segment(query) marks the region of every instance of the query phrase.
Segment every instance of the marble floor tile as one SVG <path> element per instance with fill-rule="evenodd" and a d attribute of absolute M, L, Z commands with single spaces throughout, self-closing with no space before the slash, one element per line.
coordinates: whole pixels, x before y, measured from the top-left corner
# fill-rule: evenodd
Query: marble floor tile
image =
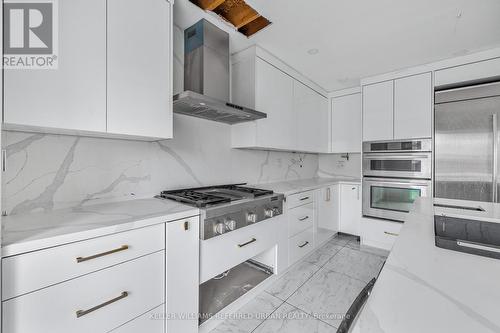
<path fill-rule="evenodd" d="M 332 253 L 334 251 L 323 251 L 320 249 L 318 249 L 304 259 L 304 261 L 321 267 L 327 263 L 333 256 L 336 252 Z"/>
<path fill-rule="evenodd" d="M 253 332 L 258 333 L 330 333 L 335 332 L 335 328 L 327 324 L 308 315 L 304 312 L 296 308 L 289 304 L 286 303 L 282 305 L 267 319 Z"/>
<path fill-rule="evenodd" d="M 282 300 L 286 300 L 291 295 L 305 282 L 315 273 L 320 269 L 320 267 L 311 263 L 303 261 L 286 273 L 269 287 L 265 290 L 270 294 Z"/>
<path fill-rule="evenodd" d="M 333 239 L 332 239 L 319 248 L 318 251 L 320 251 L 331 254 L 332 256 L 336 254 L 339 250 L 343 248 L 346 245 L 339 245 L 339 240 Z M 341 243 L 343 242 L 342 240 Z"/>
<path fill-rule="evenodd" d="M 327 242 L 327 244 L 332 244 L 340 246 L 346 246 L 348 242 L 354 239 L 354 236 L 344 235 L 338 235 L 336 236 Z"/>
<path fill-rule="evenodd" d="M 339 326 L 345 314 L 355 299 L 366 284 L 361 281 L 344 274 L 330 270 L 325 266 L 290 297 L 287 302 L 321 320 L 330 324 L 335 327 Z"/>
<path fill-rule="evenodd" d="M 263 292 L 254 299 L 244 306 L 233 315 L 210 332 L 212 333 L 250 333 L 281 305 L 283 304 L 283 301 L 265 292 Z"/>
<path fill-rule="evenodd" d="M 348 247 L 343 247 L 333 258 L 329 260 L 324 267 L 340 273 L 343 273 L 349 276 L 368 283 L 372 278 L 377 276 L 386 258 L 377 255 L 362 251 L 354 250 Z"/>

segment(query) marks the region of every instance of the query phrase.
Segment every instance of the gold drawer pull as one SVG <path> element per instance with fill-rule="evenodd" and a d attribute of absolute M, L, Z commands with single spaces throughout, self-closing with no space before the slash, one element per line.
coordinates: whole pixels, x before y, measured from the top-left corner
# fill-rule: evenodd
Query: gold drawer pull
<path fill-rule="evenodd" d="M 385 231 L 384 230 L 384 234 L 392 236 L 399 236 L 399 234 Z"/>
<path fill-rule="evenodd" d="M 300 198 L 300 201 L 308 200 L 310 197 L 308 196 L 306 197 Z"/>
<path fill-rule="evenodd" d="M 239 247 L 241 248 L 246 246 L 252 243 L 256 242 L 256 238 L 252 238 L 251 240 L 247 242 L 242 244 L 238 244 L 238 248 Z"/>
<path fill-rule="evenodd" d="M 299 221 L 304 221 L 310 218 L 308 217 L 310 216 L 306 216 L 304 217 L 299 219 Z"/>
<path fill-rule="evenodd" d="M 302 248 L 309 244 L 309 243 L 307 240 L 304 244 L 300 245 L 297 246 L 300 248 Z"/>
<path fill-rule="evenodd" d="M 124 245 L 116 249 L 101 253 L 86 257 L 77 257 L 76 259 L 77 263 L 79 263 L 87 261 L 101 257 L 119 252 L 129 249 L 129 247 L 128 245 Z"/>
<path fill-rule="evenodd" d="M 80 310 L 76 311 L 76 317 L 79 318 L 97 310 L 127 297 L 128 297 L 129 293 L 125 291 L 123 292 L 122 292 L 120 296 L 117 297 L 98 305 L 91 308 L 87 310 Z"/>

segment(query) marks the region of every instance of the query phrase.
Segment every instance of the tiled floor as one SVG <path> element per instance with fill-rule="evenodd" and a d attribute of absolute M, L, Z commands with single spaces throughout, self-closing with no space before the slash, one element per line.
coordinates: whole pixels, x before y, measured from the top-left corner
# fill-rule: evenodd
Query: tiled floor
<path fill-rule="evenodd" d="M 331 240 L 285 274 L 264 292 L 240 310 L 233 319 L 227 320 L 210 333 L 218 333 L 226 332 L 235 333 L 248 333 L 252 332 L 265 333 L 318 333 L 335 332 L 345 313 L 356 297 L 370 279 L 377 275 L 385 259 L 383 255 L 375 254 L 360 250 L 359 242 L 353 237 L 347 236 L 338 236 Z"/>

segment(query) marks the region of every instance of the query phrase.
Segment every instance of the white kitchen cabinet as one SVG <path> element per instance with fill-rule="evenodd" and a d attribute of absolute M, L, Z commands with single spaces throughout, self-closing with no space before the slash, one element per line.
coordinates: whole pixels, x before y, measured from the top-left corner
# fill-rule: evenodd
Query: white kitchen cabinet
<path fill-rule="evenodd" d="M 403 223 L 382 220 L 363 217 L 361 220 L 361 245 L 368 246 L 385 250 L 390 251 L 395 243 L 398 237 L 403 225 Z"/>
<path fill-rule="evenodd" d="M 179 315 L 188 315 L 198 313 L 199 299 L 198 287 L 199 285 L 199 217 L 193 217 L 188 219 L 184 219 L 167 223 L 166 234 L 166 275 L 167 279 L 166 292 L 166 312 L 169 319 L 166 324 L 168 333 L 174 333 L 178 332 L 189 333 L 194 333 L 198 332 L 198 319 L 196 316 L 188 318 L 180 318 Z"/>
<path fill-rule="evenodd" d="M 171 138 L 173 134 L 172 123 L 172 84 L 171 80 L 172 60 L 172 6 L 170 2 L 165 0 L 144 0 L 139 3 L 134 0 L 107 0 L 107 7 L 107 64 L 107 132 L 113 134 L 157 138 Z"/>
<path fill-rule="evenodd" d="M 294 83 L 291 77 L 260 58 L 256 58 L 233 65 L 233 81 L 248 81 L 254 79 L 249 89 L 237 89 L 242 85 L 237 83 L 233 86 L 233 102 L 239 104 L 250 107 L 267 114 L 267 118 L 253 122 L 240 124 L 232 126 L 233 147 L 255 147 L 279 149 L 293 149 L 297 141 L 297 136 L 295 124 L 296 117 L 294 113 L 293 100 L 293 93 Z M 249 95 L 255 97 L 249 99 Z"/>
<path fill-rule="evenodd" d="M 318 190 L 318 196 L 316 200 L 317 204 L 317 216 L 316 241 L 316 245 L 318 246 L 324 243 L 339 231 L 340 203 L 340 195 L 339 191 L 340 187 L 339 185 L 333 185 Z"/>
<path fill-rule="evenodd" d="M 390 80 L 384 82 L 363 86 L 363 141 L 392 140 L 394 136 L 393 125 L 394 127 L 394 100 L 394 81 Z"/>
<path fill-rule="evenodd" d="M 361 186 L 358 184 L 340 184 L 340 232 L 358 236 L 360 235 L 361 207 Z"/>
<path fill-rule="evenodd" d="M 350 94 L 350 95 L 335 97 L 331 99 L 331 152 L 334 153 L 357 153 L 361 152 L 362 110 L 361 111 L 362 106 L 361 93 Z"/>
<path fill-rule="evenodd" d="M 296 122 L 297 150 L 308 152 L 320 152 L 327 153 L 329 149 L 329 126 L 328 122 L 329 118 L 328 114 L 329 112 L 328 99 L 319 94 L 315 91 L 298 81 L 294 81 L 294 112 L 297 118 Z"/>
<path fill-rule="evenodd" d="M 106 1 L 98 0 L 65 0 L 59 2 L 58 68 L 50 70 L 30 70 L 8 69 L 4 70 L 4 122 L 7 128 L 16 126 L 23 129 L 30 128 L 40 131 L 51 131 L 55 128 L 82 131 L 106 132 Z"/>
<path fill-rule="evenodd" d="M 327 153 L 329 149 L 329 112 L 328 99 L 309 86 L 274 64 L 258 56 L 250 51 L 243 51 L 233 56 L 232 73 L 232 101 L 236 104 L 252 108 L 267 114 L 267 118 L 232 126 L 232 148 L 250 148 L 273 149 L 289 151 L 299 151 L 317 153 Z"/>
<path fill-rule="evenodd" d="M 433 92 L 432 81 L 432 76 L 430 72 L 394 80 L 394 139 L 429 138 L 432 136 L 432 117 L 433 101 L 432 96 Z"/>
<path fill-rule="evenodd" d="M 116 329 L 111 331 L 110 333 L 136 333 L 140 332 L 155 333 L 165 333 L 165 321 L 163 316 L 165 311 L 164 305 L 161 305 L 137 318 Z"/>

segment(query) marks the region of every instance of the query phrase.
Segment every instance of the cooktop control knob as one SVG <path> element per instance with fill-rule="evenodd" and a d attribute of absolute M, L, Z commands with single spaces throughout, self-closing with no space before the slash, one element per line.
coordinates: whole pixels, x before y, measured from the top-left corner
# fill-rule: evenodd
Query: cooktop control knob
<path fill-rule="evenodd" d="M 266 208 L 264 212 L 266 217 L 268 218 L 272 218 L 274 215 L 274 210 L 270 208 Z"/>
<path fill-rule="evenodd" d="M 273 212 L 273 216 L 276 216 L 281 214 L 280 209 L 278 207 L 274 207 L 272 210 Z"/>
<path fill-rule="evenodd" d="M 227 230 L 232 231 L 236 229 L 236 221 L 232 219 L 226 219 L 224 223 Z"/>
<path fill-rule="evenodd" d="M 247 221 L 250 223 L 256 223 L 257 219 L 257 215 L 255 213 L 249 212 L 251 213 L 247 213 Z"/>
<path fill-rule="evenodd" d="M 226 231 L 226 225 L 223 223 L 218 223 L 214 225 L 214 233 L 220 235 L 225 233 Z"/>

